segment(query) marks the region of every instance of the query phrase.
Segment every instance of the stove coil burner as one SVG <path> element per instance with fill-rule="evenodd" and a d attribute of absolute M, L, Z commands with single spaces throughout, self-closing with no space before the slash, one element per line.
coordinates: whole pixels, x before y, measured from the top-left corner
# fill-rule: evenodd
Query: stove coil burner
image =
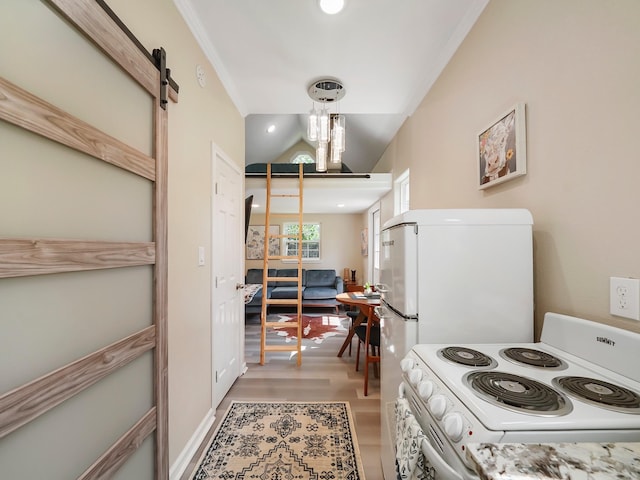
<path fill-rule="evenodd" d="M 515 347 L 505 349 L 500 352 L 503 357 L 504 358 L 513 362 L 530 366 L 555 369 L 566 369 L 567 367 L 566 363 L 560 359 L 552 355 L 542 351 L 528 348 Z"/>
<path fill-rule="evenodd" d="M 572 410 L 572 406 L 568 398 L 563 394 L 540 382 L 521 376 L 499 371 L 477 371 L 468 373 L 464 378 L 468 386 L 481 398 L 495 405 L 503 407 L 516 412 L 542 416 L 559 416 L 567 414 Z"/>
<path fill-rule="evenodd" d="M 438 351 L 438 355 L 444 359 L 457 364 L 480 368 L 494 368 L 497 366 L 497 362 L 489 356 L 481 352 L 468 348 L 456 346 L 449 346 Z"/>
<path fill-rule="evenodd" d="M 552 383 L 574 397 L 591 404 L 622 413 L 640 414 L 640 395 L 626 388 L 600 380 L 584 377 L 567 376 L 554 378 Z"/>

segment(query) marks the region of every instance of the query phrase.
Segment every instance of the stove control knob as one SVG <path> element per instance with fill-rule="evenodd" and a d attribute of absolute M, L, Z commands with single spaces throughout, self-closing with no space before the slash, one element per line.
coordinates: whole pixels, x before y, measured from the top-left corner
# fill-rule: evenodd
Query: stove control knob
<path fill-rule="evenodd" d="M 421 398 L 425 400 L 429 399 L 433 393 L 434 389 L 434 383 L 429 380 L 422 380 L 418 385 L 418 392 Z"/>
<path fill-rule="evenodd" d="M 402 372 L 407 373 L 413 368 L 414 363 L 412 359 L 408 358 L 405 358 L 401 360 L 400 365 Z"/>
<path fill-rule="evenodd" d="M 454 412 L 446 415 L 443 420 L 444 426 L 444 430 L 448 437 L 455 442 L 458 442 L 462 438 L 464 431 L 464 418 L 460 413 Z"/>
<path fill-rule="evenodd" d="M 439 394 L 435 395 L 429 399 L 428 404 L 429 409 L 434 416 L 437 420 L 441 420 L 446 410 L 447 406 L 447 401 L 445 396 Z"/>
<path fill-rule="evenodd" d="M 418 368 L 413 368 L 409 373 L 409 380 L 411 384 L 415 386 L 419 383 L 423 376 L 423 371 Z"/>

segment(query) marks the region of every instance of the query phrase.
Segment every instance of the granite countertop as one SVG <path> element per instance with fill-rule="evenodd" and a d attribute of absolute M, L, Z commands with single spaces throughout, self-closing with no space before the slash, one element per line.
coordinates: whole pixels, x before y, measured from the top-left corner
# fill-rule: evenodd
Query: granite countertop
<path fill-rule="evenodd" d="M 640 442 L 632 443 L 572 443 L 538 444 L 509 443 L 501 444 L 484 443 L 468 445 L 466 455 L 475 465 L 481 480 L 607 480 L 640 479 Z"/>

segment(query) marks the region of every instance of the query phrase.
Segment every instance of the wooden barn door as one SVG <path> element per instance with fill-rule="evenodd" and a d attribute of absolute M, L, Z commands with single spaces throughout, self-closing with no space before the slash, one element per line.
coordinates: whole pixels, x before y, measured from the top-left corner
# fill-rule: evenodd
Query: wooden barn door
<path fill-rule="evenodd" d="M 146 52 L 102 0 L 1 1 L 0 14 L 0 478 L 95 479 L 168 479 L 167 422 L 167 109 L 171 100 L 177 101 L 177 84 L 169 78 L 164 49 Z"/>

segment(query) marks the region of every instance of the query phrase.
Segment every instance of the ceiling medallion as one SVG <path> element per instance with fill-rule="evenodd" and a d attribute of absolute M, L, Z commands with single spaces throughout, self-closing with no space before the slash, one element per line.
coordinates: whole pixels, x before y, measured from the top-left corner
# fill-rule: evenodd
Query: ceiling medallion
<path fill-rule="evenodd" d="M 328 79 L 323 79 L 313 82 L 308 88 L 308 94 L 315 102 L 324 103 L 328 103 L 337 101 L 343 98 L 346 93 L 346 89 L 344 87 L 338 80 L 327 78 Z"/>

